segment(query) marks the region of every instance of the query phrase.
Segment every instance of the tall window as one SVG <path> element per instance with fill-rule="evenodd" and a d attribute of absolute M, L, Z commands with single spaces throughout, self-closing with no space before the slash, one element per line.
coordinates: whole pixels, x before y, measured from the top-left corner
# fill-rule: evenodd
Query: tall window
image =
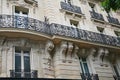
<path fill-rule="evenodd" d="M 87 58 L 79 58 L 80 62 L 81 69 L 83 74 L 90 74 L 89 71 L 88 65 L 86 59 Z"/>
<path fill-rule="evenodd" d="M 15 77 L 30 77 L 30 49 L 26 48 L 23 49 L 19 47 L 15 47 Z"/>
<path fill-rule="evenodd" d="M 15 14 L 14 12 L 15 16 L 15 26 L 18 28 L 26 28 L 28 24 L 28 11 L 30 11 L 26 8 L 21 7 L 17 6 L 15 6 Z"/>

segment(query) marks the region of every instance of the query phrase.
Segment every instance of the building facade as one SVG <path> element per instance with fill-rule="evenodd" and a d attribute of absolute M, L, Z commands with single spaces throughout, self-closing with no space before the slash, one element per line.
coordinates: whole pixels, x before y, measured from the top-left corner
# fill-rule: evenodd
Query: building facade
<path fill-rule="evenodd" d="M 0 77 L 24 78 L 44 78 L 67 79 L 91 80 L 120 80 L 120 36 L 120 11 L 115 12 L 111 11 L 110 13 L 106 13 L 100 5 L 100 0 L 0 0 Z"/>

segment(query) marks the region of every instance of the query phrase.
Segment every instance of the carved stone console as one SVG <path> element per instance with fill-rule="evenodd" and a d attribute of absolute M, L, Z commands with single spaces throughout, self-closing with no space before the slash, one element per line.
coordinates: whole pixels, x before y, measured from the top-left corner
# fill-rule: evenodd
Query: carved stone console
<path fill-rule="evenodd" d="M 54 46 L 53 42 L 49 40 L 48 40 L 45 45 L 45 50 L 43 59 L 45 60 L 43 60 L 44 64 L 43 62 L 44 67 L 43 65 L 44 70 L 43 71 L 45 79 L 46 77 L 49 78 L 54 78 L 54 74 L 53 61 L 52 57 L 51 53 L 52 55 L 51 51 L 53 50 Z"/>

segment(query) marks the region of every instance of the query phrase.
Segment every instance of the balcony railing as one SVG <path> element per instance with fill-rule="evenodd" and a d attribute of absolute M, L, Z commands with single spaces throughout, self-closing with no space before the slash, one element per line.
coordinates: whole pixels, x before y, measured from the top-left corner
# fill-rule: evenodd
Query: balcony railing
<path fill-rule="evenodd" d="M 82 14 L 81 9 L 80 7 L 67 3 L 63 2 L 61 2 L 61 8 L 67 11 L 69 11 L 75 13 Z"/>
<path fill-rule="evenodd" d="M 109 23 L 115 24 L 120 26 L 120 24 L 119 20 L 113 17 L 109 16 L 107 16 Z"/>
<path fill-rule="evenodd" d="M 114 76 L 114 80 L 120 80 L 120 76 L 118 76 L 114 75 L 113 78 Z"/>
<path fill-rule="evenodd" d="M 98 13 L 94 11 L 90 11 L 91 17 L 92 18 L 97 20 L 104 21 L 103 15 Z"/>
<path fill-rule="evenodd" d="M 91 74 L 85 73 L 81 73 L 81 76 L 82 80 L 99 80 L 98 75 L 99 74 Z"/>
<path fill-rule="evenodd" d="M 31 18 L 21 16 L 7 15 L 0 15 L 0 27 L 7 28 L 18 28 L 26 30 L 32 30 L 44 33 L 49 34 L 50 34 L 50 32 L 49 25 L 44 22 L 42 22 L 38 20 Z"/>
<path fill-rule="evenodd" d="M 75 28 L 68 26 L 63 25 L 54 23 L 50 24 L 48 24 L 44 22 L 31 18 L 19 16 L 7 15 L 0 15 L 0 28 L 11 28 L 24 30 L 28 30 L 37 31 L 37 32 L 53 36 L 54 35 L 56 35 L 68 37 L 80 40 L 82 40 L 93 43 L 99 43 L 101 44 L 115 46 L 120 47 L 120 39 L 119 37 L 115 37 L 106 35 L 93 32 L 89 31 L 76 28 Z"/>
<path fill-rule="evenodd" d="M 26 72 L 28 71 L 19 70 L 21 71 L 17 72 L 14 70 L 10 70 L 10 77 L 15 78 L 37 78 L 38 76 L 37 70 L 33 70 Z"/>

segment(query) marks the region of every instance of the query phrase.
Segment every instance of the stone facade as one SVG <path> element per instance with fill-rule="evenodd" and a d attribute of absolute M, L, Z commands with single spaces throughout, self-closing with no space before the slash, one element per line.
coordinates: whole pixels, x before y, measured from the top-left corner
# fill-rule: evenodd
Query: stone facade
<path fill-rule="evenodd" d="M 111 11 L 109 14 L 102 10 L 100 4 L 100 0 L 1 0 L 0 3 L 0 77 L 12 77 L 42 78 L 68 79 L 91 80 L 120 80 L 120 39 L 119 34 L 120 34 L 119 30 L 120 24 L 119 22 L 120 18 L 120 13 Z"/>

